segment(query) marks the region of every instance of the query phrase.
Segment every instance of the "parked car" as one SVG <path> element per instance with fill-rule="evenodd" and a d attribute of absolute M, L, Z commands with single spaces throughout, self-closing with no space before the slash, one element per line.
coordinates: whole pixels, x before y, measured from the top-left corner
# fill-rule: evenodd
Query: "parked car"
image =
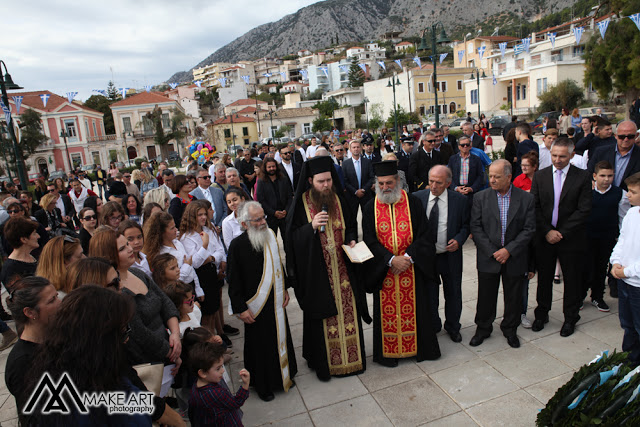
<path fill-rule="evenodd" d="M 489 119 L 490 126 L 488 130 L 490 135 L 496 136 L 498 135 L 502 135 L 502 130 L 507 124 L 511 122 L 511 116 L 496 116 Z"/>
<path fill-rule="evenodd" d="M 551 118 L 557 120 L 562 113 L 558 111 L 554 111 L 550 112 L 545 112 L 541 114 L 537 119 L 530 123 L 532 130 L 533 134 L 543 134 L 543 124 L 545 117 Z"/>
<path fill-rule="evenodd" d="M 68 178 L 65 172 L 61 170 L 59 170 L 51 173 L 50 173 L 49 177 L 49 181 L 53 181 L 58 178 L 62 178 L 63 181 L 66 182 L 68 181 Z"/>
<path fill-rule="evenodd" d="M 179 153 L 175 151 L 173 151 L 169 153 L 168 158 L 169 161 L 180 161 L 181 159 Z"/>
<path fill-rule="evenodd" d="M 602 112 L 602 114 L 601 112 L 602 117 L 608 120 L 615 119 L 616 113 L 614 112 L 609 112 L 604 110 L 604 108 L 595 106 L 594 107 L 590 107 L 584 108 L 579 109 L 579 112 L 582 117 L 588 117 L 596 115 L 596 111 L 601 108 Z"/>
<path fill-rule="evenodd" d="M 88 165 L 83 165 L 81 168 L 81 170 L 86 172 L 88 173 L 90 173 L 94 172 L 96 168 L 96 164 L 86 164 Z"/>
<path fill-rule="evenodd" d="M 5 176 L 4 177 L 0 177 L 0 182 L 10 182 L 12 181 L 9 177 Z"/>
<path fill-rule="evenodd" d="M 304 142 L 305 139 L 309 140 L 314 137 L 318 137 L 314 134 L 312 133 L 310 134 L 303 134 L 301 138 Z"/>
<path fill-rule="evenodd" d="M 449 124 L 450 130 L 451 131 L 461 131 L 461 128 L 462 124 L 467 122 L 467 118 L 458 118 Z M 478 121 L 472 118 L 470 123 L 474 124 Z"/>
<path fill-rule="evenodd" d="M 30 184 L 34 184 L 36 180 L 41 178 L 43 176 L 39 173 L 30 173 L 28 176 L 28 180 Z"/>

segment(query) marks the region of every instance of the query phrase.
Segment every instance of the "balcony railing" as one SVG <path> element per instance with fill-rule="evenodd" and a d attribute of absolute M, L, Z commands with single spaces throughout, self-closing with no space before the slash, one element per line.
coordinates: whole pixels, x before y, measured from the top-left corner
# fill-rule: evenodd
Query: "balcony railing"
<path fill-rule="evenodd" d="M 105 141 L 112 141 L 117 139 L 117 135 L 113 134 L 112 135 L 108 135 L 94 136 L 88 138 L 88 143 L 100 142 Z"/>
<path fill-rule="evenodd" d="M 524 62 L 524 64 L 520 66 L 509 67 L 502 69 L 498 69 L 498 76 L 526 71 L 531 67 L 548 64 L 563 63 L 567 64 L 583 62 L 582 54 L 577 53 L 567 55 L 556 54 L 546 58 L 538 58 Z"/>

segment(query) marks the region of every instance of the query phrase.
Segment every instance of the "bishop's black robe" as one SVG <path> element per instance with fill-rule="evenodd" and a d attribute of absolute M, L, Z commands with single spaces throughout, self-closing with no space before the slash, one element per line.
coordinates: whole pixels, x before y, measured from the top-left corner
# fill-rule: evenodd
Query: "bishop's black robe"
<path fill-rule="evenodd" d="M 253 324 L 244 324 L 245 329 L 244 344 L 244 365 L 251 375 L 251 385 L 261 394 L 266 394 L 272 391 L 283 389 L 280 361 L 278 353 L 278 341 L 274 302 L 274 293 L 272 289 L 267 301 Z M 227 257 L 229 292 L 230 301 L 234 314 L 240 314 L 248 309 L 246 301 L 252 298 L 256 293 L 262 277 L 264 260 L 263 252 L 258 252 L 253 249 L 246 232 L 232 240 Z M 292 380 L 297 372 L 296 359 L 288 322 L 285 311 L 287 338 L 287 348 L 290 377 Z"/>
<path fill-rule="evenodd" d="M 428 300 L 427 286 L 434 286 L 435 260 L 435 245 L 428 233 L 428 222 L 425 211 L 420 200 L 408 193 L 409 206 L 413 233 L 413 243 L 406 249 L 406 253 L 412 257 L 415 274 L 415 301 L 417 332 L 417 361 L 438 359 L 441 355 L 436 335 L 432 326 L 430 310 L 431 305 Z M 383 362 L 381 316 L 380 291 L 383 286 L 383 282 L 390 268 L 388 264 L 393 254 L 380 243 L 377 237 L 375 215 L 375 198 L 365 206 L 363 213 L 363 239 L 375 257 L 363 264 L 367 272 L 365 284 L 367 292 L 373 293 L 374 297 L 373 343 L 373 360 L 377 362 Z"/>

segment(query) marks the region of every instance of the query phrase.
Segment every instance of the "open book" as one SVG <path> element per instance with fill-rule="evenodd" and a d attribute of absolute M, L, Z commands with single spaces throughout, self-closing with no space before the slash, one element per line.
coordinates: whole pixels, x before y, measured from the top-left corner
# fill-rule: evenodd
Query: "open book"
<path fill-rule="evenodd" d="M 362 263 L 374 257 L 366 244 L 362 240 L 352 248 L 347 245 L 342 245 L 342 247 L 349 258 L 353 263 Z"/>

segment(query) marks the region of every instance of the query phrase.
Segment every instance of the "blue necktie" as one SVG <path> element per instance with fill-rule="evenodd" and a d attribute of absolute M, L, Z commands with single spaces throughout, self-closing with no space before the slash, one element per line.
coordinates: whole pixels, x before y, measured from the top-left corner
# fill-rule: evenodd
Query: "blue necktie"
<path fill-rule="evenodd" d="M 361 173 L 360 162 L 359 160 L 355 160 L 354 164 L 358 181 L 358 187 L 361 188 Z"/>

